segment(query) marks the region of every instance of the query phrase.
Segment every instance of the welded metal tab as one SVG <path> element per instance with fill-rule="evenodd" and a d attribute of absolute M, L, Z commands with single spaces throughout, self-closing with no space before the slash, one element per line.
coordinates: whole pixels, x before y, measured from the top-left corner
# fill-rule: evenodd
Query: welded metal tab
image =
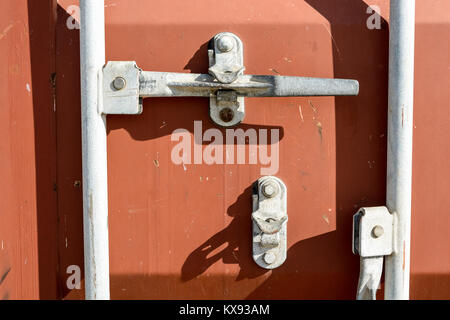
<path fill-rule="evenodd" d="M 287 223 L 288 219 L 287 210 L 287 189 L 285 185 L 279 178 L 271 176 L 267 176 L 259 179 L 254 185 L 253 192 L 253 211 L 252 215 L 253 225 L 253 258 L 256 263 L 263 268 L 272 269 L 279 267 L 286 260 L 287 244 Z"/>
<path fill-rule="evenodd" d="M 358 300 L 376 300 L 376 292 L 380 283 L 383 266 L 383 257 L 392 254 L 393 248 L 394 221 L 393 216 L 386 207 L 372 207 L 370 208 L 361 208 L 353 217 L 353 235 L 352 248 L 353 254 L 360 254 L 360 274 L 358 283 L 357 296 Z"/>
<path fill-rule="evenodd" d="M 393 252 L 393 216 L 386 207 L 382 206 L 380 207 L 361 208 L 353 218 L 353 253 L 358 254 L 362 257 L 369 257 L 389 255 Z"/>
<path fill-rule="evenodd" d="M 139 78 L 141 70 L 139 69 L 134 61 L 116 61 L 112 62 L 108 62 L 103 69 L 102 77 L 103 93 L 103 110 L 99 110 L 105 114 L 138 114 L 142 113 L 142 102 L 139 96 L 139 91 L 140 85 Z"/>

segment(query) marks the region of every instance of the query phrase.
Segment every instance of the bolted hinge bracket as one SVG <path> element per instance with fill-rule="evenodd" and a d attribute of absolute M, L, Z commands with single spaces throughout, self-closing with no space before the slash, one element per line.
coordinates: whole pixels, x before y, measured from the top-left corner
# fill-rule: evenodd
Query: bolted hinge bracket
<path fill-rule="evenodd" d="M 143 102 L 139 95 L 140 91 L 140 75 L 142 70 L 138 67 L 134 61 L 115 61 L 113 62 L 108 62 L 103 69 L 103 78 L 102 82 L 103 90 L 103 110 L 100 111 L 105 114 L 138 114 L 142 113 L 143 107 Z"/>
<path fill-rule="evenodd" d="M 283 264 L 286 259 L 287 249 L 287 223 L 288 219 L 287 210 L 287 189 L 285 185 L 279 178 L 272 176 L 266 176 L 261 178 L 254 184 L 253 197 L 253 211 L 252 215 L 253 225 L 253 260 L 261 267 L 267 269 L 273 269 L 278 267 Z"/>
<path fill-rule="evenodd" d="M 360 209 L 353 217 L 353 235 L 352 248 L 353 254 L 360 254 L 360 273 L 357 292 L 357 299 L 362 300 L 376 300 L 376 292 L 380 283 L 383 266 L 383 257 L 392 254 L 394 249 L 394 221 L 393 216 L 386 207 L 367 207 Z"/>
<path fill-rule="evenodd" d="M 209 73 L 219 82 L 225 84 L 230 84 L 236 81 L 245 69 L 243 62 L 243 45 L 241 40 L 234 34 L 227 32 L 216 34 L 212 40 L 213 48 L 208 50 L 209 62 Z M 245 100 L 243 96 L 238 96 L 237 91 L 231 90 L 220 90 L 210 96 L 210 118 L 217 124 L 223 127 L 228 127 L 236 125 L 243 121 L 245 114 Z"/>

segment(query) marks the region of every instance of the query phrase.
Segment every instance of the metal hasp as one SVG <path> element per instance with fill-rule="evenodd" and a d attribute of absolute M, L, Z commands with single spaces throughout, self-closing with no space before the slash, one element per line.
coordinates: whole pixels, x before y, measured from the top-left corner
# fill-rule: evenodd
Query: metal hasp
<path fill-rule="evenodd" d="M 244 119 L 245 115 L 244 97 L 277 97 L 357 95 L 359 91 L 359 83 L 355 80 L 263 75 L 244 75 L 243 52 L 243 43 L 235 34 L 224 32 L 215 36 L 212 41 L 212 48 L 208 50 L 209 64 L 209 74 L 177 73 L 143 71 L 137 67 L 136 62 L 109 61 L 103 70 L 103 105 L 102 114 L 138 114 L 142 112 L 142 98 L 153 97 L 210 97 L 210 118 L 219 126 L 228 127 L 237 125 Z"/>
<path fill-rule="evenodd" d="M 394 224 L 393 215 L 389 212 L 387 207 L 379 207 L 361 208 L 353 217 L 353 254 L 360 254 L 360 272 L 358 284 L 357 295 L 357 300 L 376 300 L 376 293 L 380 283 L 383 266 L 383 257 L 393 254 L 393 246 Z"/>
<path fill-rule="evenodd" d="M 252 215 L 253 225 L 253 260 L 261 267 L 267 269 L 273 269 L 278 267 L 286 261 L 287 243 L 287 223 L 288 219 L 287 212 L 287 190 L 285 184 L 278 178 L 271 176 L 266 176 L 258 180 L 254 185 L 252 198 L 253 202 L 253 211 Z"/>

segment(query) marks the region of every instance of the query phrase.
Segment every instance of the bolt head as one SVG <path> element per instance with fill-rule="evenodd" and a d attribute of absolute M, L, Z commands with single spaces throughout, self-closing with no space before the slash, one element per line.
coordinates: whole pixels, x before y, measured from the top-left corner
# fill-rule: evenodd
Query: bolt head
<path fill-rule="evenodd" d="M 126 84 L 126 80 L 122 77 L 116 77 L 113 82 L 113 85 L 116 90 L 120 90 L 124 88 L 125 88 Z"/>
<path fill-rule="evenodd" d="M 384 230 L 382 226 L 380 225 L 376 225 L 372 230 L 372 234 L 374 238 L 378 238 L 382 236 L 384 234 Z"/>
<path fill-rule="evenodd" d="M 262 194 L 268 198 L 272 198 L 276 196 L 278 194 L 279 190 L 279 189 L 276 183 L 272 181 L 268 181 L 270 182 L 266 182 L 262 187 Z"/>
<path fill-rule="evenodd" d="M 266 252 L 268 253 L 265 253 L 263 258 L 266 263 L 270 265 L 271 264 L 272 264 L 276 261 L 276 257 L 277 258 L 275 253 L 271 252 Z"/>
<path fill-rule="evenodd" d="M 219 38 L 217 43 L 218 49 L 222 52 L 227 52 L 231 51 L 234 47 L 235 43 L 235 41 L 232 37 L 228 36 L 224 35 L 226 36 L 222 36 L 220 39 Z"/>

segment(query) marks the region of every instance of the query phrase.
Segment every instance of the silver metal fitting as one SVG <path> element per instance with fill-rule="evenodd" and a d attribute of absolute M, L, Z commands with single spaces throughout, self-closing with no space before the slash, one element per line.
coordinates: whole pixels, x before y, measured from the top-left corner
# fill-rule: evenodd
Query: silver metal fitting
<path fill-rule="evenodd" d="M 231 51 L 234 47 L 235 43 L 235 41 L 232 37 L 225 35 L 218 39 L 218 44 L 217 42 L 218 47 L 221 52 L 227 52 Z"/>
<path fill-rule="evenodd" d="M 389 255 L 393 252 L 393 217 L 386 207 L 370 207 L 359 209 L 358 213 L 353 216 L 353 254 L 359 254 L 362 258 Z"/>
<path fill-rule="evenodd" d="M 353 216 L 353 254 L 360 254 L 360 274 L 358 283 L 357 296 L 358 300 L 376 300 L 376 293 L 380 283 L 383 266 L 383 262 L 384 256 L 389 255 L 393 252 L 394 243 L 393 239 L 394 231 L 394 221 L 393 216 L 386 207 L 368 207 L 359 209 L 357 213 Z"/>
<path fill-rule="evenodd" d="M 109 61 L 103 69 L 102 79 L 103 95 L 102 114 L 140 114 L 142 110 L 142 99 L 150 97 L 208 97 L 210 101 L 209 114 L 213 122 L 222 127 L 236 126 L 245 119 L 245 97 L 278 97 L 311 96 L 354 95 L 359 93 L 359 83 L 354 80 L 265 75 L 244 75 L 243 43 L 237 35 L 227 32 L 223 32 L 216 35 L 211 41 L 212 45 L 208 50 L 209 67 L 208 74 L 180 73 L 147 71 L 140 70 L 134 61 Z"/>
<path fill-rule="evenodd" d="M 268 252 L 264 254 L 264 261 L 269 265 L 273 264 L 276 261 L 277 257 L 275 253 L 273 252 Z"/>
<path fill-rule="evenodd" d="M 272 198 L 274 197 L 278 194 L 279 190 L 277 183 L 273 181 L 267 181 L 262 187 L 262 192 L 266 198 Z"/>
<path fill-rule="evenodd" d="M 258 180 L 254 185 L 252 218 L 253 222 L 253 260 L 261 267 L 267 269 L 273 269 L 278 267 L 283 264 L 286 258 L 287 250 L 287 222 L 288 218 L 287 211 L 287 189 L 285 185 L 279 178 L 271 176 L 266 176 Z"/>
<path fill-rule="evenodd" d="M 103 110 L 99 110 L 104 114 L 140 114 L 142 111 L 142 100 L 139 95 L 140 89 L 140 77 L 141 69 L 139 69 L 134 61 L 116 61 L 114 62 L 109 62 L 104 66 L 102 75 L 103 79 Z"/>
<path fill-rule="evenodd" d="M 381 225 L 377 225 L 372 229 L 372 233 L 373 237 L 378 238 L 380 237 L 384 234 L 384 230 L 382 226 Z"/>
<path fill-rule="evenodd" d="M 126 80 L 122 77 L 116 77 L 113 82 L 113 85 L 116 90 L 121 90 L 125 88 L 126 86 Z"/>
<path fill-rule="evenodd" d="M 237 79 L 242 75 L 245 68 L 243 62 L 243 46 L 242 42 L 237 35 L 227 32 L 216 34 L 213 40 L 214 48 L 208 51 L 209 59 L 209 67 L 208 72 L 220 83 L 224 86 L 226 86 L 232 83 L 237 83 Z M 244 97 L 239 95 L 236 90 L 224 89 L 226 90 L 217 90 L 215 95 L 210 95 L 210 118 L 217 124 L 223 127 L 229 127 L 234 126 L 242 122 L 245 116 L 245 108 Z"/>

